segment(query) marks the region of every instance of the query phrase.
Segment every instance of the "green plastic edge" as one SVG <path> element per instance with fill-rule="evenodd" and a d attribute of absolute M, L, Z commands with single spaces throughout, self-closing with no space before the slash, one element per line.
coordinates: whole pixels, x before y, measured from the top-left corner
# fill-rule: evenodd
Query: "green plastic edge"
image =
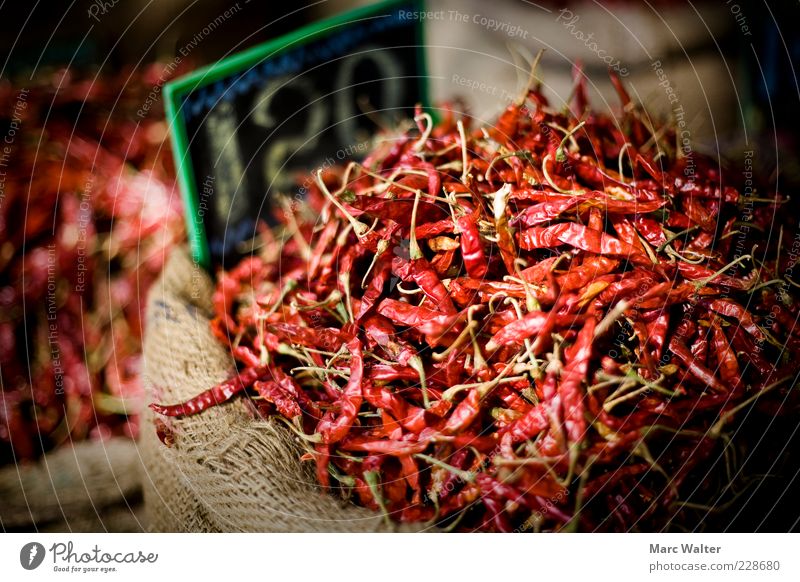
<path fill-rule="evenodd" d="M 180 110 L 182 98 L 182 94 L 178 94 L 174 86 L 166 84 L 164 88 L 165 106 L 166 115 L 169 122 L 174 161 L 184 208 L 185 220 L 189 244 L 193 261 L 209 271 L 211 267 L 210 252 L 202 219 L 198 220 L 199 204 L 199 198 L 194 179 L 194 173 L 192 160 L 189 154 L 189 146 L 187 133 Z"/>
<path fill-rule="evenodd" d="M 165 84 L 164 88 L 165 110 L 170 129 L 174 160 L 185 211 L 185 218 L 192 259 L 207 270 L 211 268 L 211 258 L 203 221 L 196 219 L 199 208 L 199 197 L 194 179 L 194 170 L 189 152 L 189 141 L 181 111 L 183 97 L 192 91 L 258 63 L 268 57 L 278 55 L 300 41 L 310 42 L 331 32 L 334 28 L 369 15 L 385 11 L 396 5 L 413 4 L 420 10 L 424 9 L 424 0 L 383 0 L 378 3 L 357 8 L 341 14 L 300 28 L 290 33 L 206 66 Z M 417 47 L 417 68 L 421 75 L 420 88 L 422 102 L 426 109 L 430 106 L 427 61 L 425 56 L 423 19 L 418 19 L 416 35 Z"/>

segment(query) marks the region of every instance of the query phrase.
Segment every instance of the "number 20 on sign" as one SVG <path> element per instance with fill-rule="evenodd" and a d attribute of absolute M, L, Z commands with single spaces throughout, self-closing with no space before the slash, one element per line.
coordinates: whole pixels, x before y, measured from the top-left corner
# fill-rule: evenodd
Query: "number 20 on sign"
<path fill-rule="evenodd" d="M 357 9 L 301 29 L 218 62 L 165 85 L 165 97 L 178 176 L 186 210 L 187 230 L 194 259 L 207 268 L 221 266 L 237 256 L 241 243 L 254 237 L 259 218 L 269 219 L 269 196 L 298 189 L 298 177 L 311 170 L 323 160 L 341 158 L 336 153 L 358 151 L 354 145 L 365 140 L 376 126 L 364 113 L 364 104 L 388 121 L 412 116 L 415 104 L 428 101 L 421 21 L 407 16 L 420 13 L 421 0 L 393 0 Z"/>

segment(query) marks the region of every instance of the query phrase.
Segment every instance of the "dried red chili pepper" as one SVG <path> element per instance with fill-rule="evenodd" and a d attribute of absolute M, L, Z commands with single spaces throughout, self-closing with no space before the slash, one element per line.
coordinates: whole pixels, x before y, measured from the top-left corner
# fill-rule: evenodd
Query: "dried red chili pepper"
<path fill-rule="evenodd" d="M 564 420 L 567 436 L 573 444 L 580 443 L 583 439 L 586 428 L 586 422 L 584 417 L 583 394 L 581 387 L 582 383 L 587 379 L 589 362 L 591 357 L 595 326 L 596 322 L 591 313 L 578 335 L 574 344 L 567 352 L 567 362 L 564 368 L 559 386 L 559 393 L 564 411 Z"/>
<path fill-rule="evenodd" d="M 779 299 L 776 290 L 785 262 L 766 258 L 742 276 L 744 258 L 730 258 L 730 233 L 720 236 L 718 225 L 734 229 L 738 193 L 722 186 L 719 172 L 695 156 L 696 184 L 685 180 L 686 161 L 674 157 L 675 130 L 646 123 L 616 78 L 625 109 L 621 124 L 606 115 L 583 111 L 582 96 L 575 95 L 580 121 L 550 108 L 536 86 L 504 112 L 494 129 L 469 131 L 450 108 L 447 120 L 435 128 L 420 109 L 416 129 L 393 146 L 380 144 L 366 166 L 331 171 L 309 195 L 311 208 L 337 203 L 310 254 L 296 235 L 284 243 L 270 237 L 271 264 L 258 257 L 220 278 L 213 331 L 243 365 L 269 360 L 272 377 L 259 380 L 249 394 L 264 394 L 256 413 L 295 418 L 294 429 L 311 432 L 319 483 L 350 489 L 357 502 L 402 520 L 442 519 L 463 529 L 518 530 L 529 529 L 659 527 L 683 513 L 671 503 L 686 492 L 686 467 L 709 463 L 707 445 L 688 435 L 709 434 L 710 422 L 729 421 L 754 393 L 769 403 L 770 360 L 778 361 L 781 377 L 788 378 L 799 364 L 780 361 L 778 344 L 790 351 L 800 350 L 800 339 L 792 323 L 800 310 L 793 287 Z M 772 218 L 756 208 L 752 223 L 764 228 Z M 300 237 L 310 238 L 315 229 L 305 222 L 294 226 Z"/>
<path fill-rule="evenodd" d="M 168 405 L 150 404 L 150 408 L 160 415 L 178 417 L 195 414 L 216 405 L 226 402 L 235 395 L 252 385 L 258 380 L 266 376 L 269 371 L 265 366 L 245 368 L 230 379 L 224 381 L 187 401 L 176 405 Z"/>
<path fill-rule="evenodd" d="M 557 247 L 563 244 L 568 244 L 577 248 L 594 253 L 625 258 L 637 264 L 649 265 L 653 264 L 648 257 L 632 246 L 601 231 L 593 230 L 576 223 L 562 223 L 547 227 L 533 227 L 519 233 L 519 241 L 522 248 L 528 250 Z"/>
<path fill-rule="evenodd" d="M 461 250 L 465 268 L 470 277 L 481 279 L 487 274 L 488 266 L 483 249 L 474 215 L 468 214 L 458 218 L 456 223 L 460 234 L 460 240 Z"/>
<path fill-rule="evenodd" d="M 354 339 L 347 344 L 347 348 L 350 355 L 350 377 L 339 401 L 339 416 L 324 417 L 319 423 L 316 430 L 322 437 L 324 443 L 329 444 L 335 443 L 345 438 L 356 417 L 363 398 L 362 390 L 363 364 L 361 349 L 361 343 L 358 339 Z"/>

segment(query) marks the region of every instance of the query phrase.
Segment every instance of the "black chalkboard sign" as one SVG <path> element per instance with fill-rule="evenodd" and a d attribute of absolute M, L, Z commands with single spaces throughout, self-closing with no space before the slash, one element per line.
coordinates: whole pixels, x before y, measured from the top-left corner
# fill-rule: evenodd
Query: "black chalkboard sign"
<path fill-rule="evenodd" d="M 257 219 L 269 216 L 269 194 L 294 192 L 303 187 L 296 178 L 325 162 L 356 158 L 367 150 L 363 140 L 375 127 L 358 105 L 367 102 L 385 118 L 412 117 L 414 104 L 426 101 L 427 88 L 421 22 L 413 16 L 421 10 L 420 0 L 391 1 L 361 8 L 302 29 L 199 70 L 168 84 L 165 88 L 166 108 L 170 119 L 174 153 L 186 209 L 188 233 L 195 260 L 207 267 L 221 265 L 235 256 L 240 242 L 254 237 Z"/>

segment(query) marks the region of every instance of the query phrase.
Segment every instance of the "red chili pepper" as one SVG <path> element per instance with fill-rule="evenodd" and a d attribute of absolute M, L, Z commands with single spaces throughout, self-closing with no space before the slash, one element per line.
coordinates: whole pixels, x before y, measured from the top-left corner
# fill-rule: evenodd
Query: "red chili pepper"
<path fill-rule="evenodd" d="M 415 230 L 416 236 L 420 240 L 444 234 L 452 233 L 456 230 L 454 224 L 451 218 L 447 218 L 438 221 L 425 223 L 417 226 Z"/>
<path fill-rule="evenodd" d="M 276 382 L 270 381 L 257 381 L 253 383 L 253 388 L 257 391 L 259 395 L 275 405 L 279 413 L 283 416 L 290 419 L 301 415 L 302 411 L 296 401 L 290 395 L 286 394 L 280 386 Z"/>
<path fill-rule="evenodd" d="M 606 275 L 611 273 L 619 264 L 618 260 L 605 257 L 598 255 L 587 257 L 579 267 L 571 267 L 566 273 L 562 274 L 557 277 L 557 282 L 560 287 L 562 292 L 571 292 L 582 289 Z"/>
<path fill-rule="evenodd" d="M 443 430 L 446 434 L 452 434 L 460 432 L 474 421 L 480 412 L 481 391 L 477 389 L 472 389 L 467 394 L 466 398 L 454 409 Z"/>
<path fill-rule="evenodd" d="M 574 208 L 577 208 L 579 200 L 577 197 L 564 197 L 542 202 L 528 208 L 516 215 L 514 219 L 510 223 L 515 226 L 520 223 L 527 227 L 537 226 L 557 218 L 563 213 Z"/>
<path fill-rule="evenodd" d="M 493 205 L 495 229 L 497 234 L 497 243 L 500 254 L 507 271 L 510 274 L 516 274 L 516 269 L 515 262 L 517 258 L 517 252 L 512 231 L 509 224 L 509 219 L 507 211 L 507 191 L 503 189 L 495 193 Z"/>
<path fill-rule="evenodd" d="M 335 443 L 345 438 L 354 422 L 363 398 L 362 392 L 363 364 L 361 349 L 361 343 L 358 339 L 354 339 L 347 344 L 347 348 L 350 355 L 350 377 L 339 401 L 339 414 L 333 418 L 324 417 L 317 426 L 316 430 L 322 437 L 324 443 L 329 444 Z"/>
<path fill-rule="evenodd" d="M 351 206 L 374 218 L 385 220 L 391 220 L 406 228 L 410 226 L 412 205 L 414 201 L 407 198 L 390 198 L 364 197 L 358 199 Z M 435 223 L 442 220 L 446 216 L 444 211 L 432 203 L 421 201 L 418 204 L 418 224 Z"/>
<path fill-rule="evenodd" d="M 308 275 L 309 279 L 313 279 L 316 275 L 322 261 L 324 252 L 335 239 L 338 229 L 338 225 L 334 222 L 329 222 L 320 235 L 308 264 Z"/>
<path fill-rule="evenodd" d="M 501 346 L 511 344 L 520 344 L 526 339 L 541 332 L 548 322 L 548 318 L 552 318 L 558 327 L 568 327 L 582 323 L 586 318 L 585 316 L 567 315 L 556 315 L 552 317 L 554 310 L 549 312 L 530 312 L 521 319 L 512 322 L 496 333 L 486 345 L 487 350 L 494 350 Z"/>
<path fill-rule="evenodd" d="M 355 317 L 357 321 L 362 319 L 378 300 L 382 294 L 385 286 L 391 274 L 391 259 L 382 256 L 377 261 L 374 274 L 370 281 L 367 289 L 361 299 L 361 304 L 358 312 Z"/>
<path fill-rule="evenodd" d="M 708 368 L 698 362 L 690 351 L 680 340 L 673 338 L 670 342 L 669 348 L 687 367 L 691 373 L 713 390 L 720 392 L 725 392 L 726 388 L 719 381 Z"/>
<path fill-rule="evenodd" d="M 576 223 L 561 223 L 547 227 L 533 227 L 519 233 L 519 242 L 521 247 L 526 250 L 531 250 L 541 248 L 552 248 L 567 244 L 583 250 L 595 253 L 625 258 L 637 264 L 652 265 L 650 259 L 632 246 L 603 232 L 593 230 Z"/>
<path fill-rule="evenodd" d="M 387 439 L 383 440 L 369 440 L 361 438 L 351 438 L 341 443 L 341 448 L 350 451 L 367 452 L 375 454 L 381 454 L 399 457 L 411 455 L 423 452 L 428 446 L 428 442 L 403 441 L 391 440 Z"/>
<path fill-rule="evenodd" d="M 567 360 L 559 387 L 559 392 L 564 412 L 564 421 L 567 435 L 572 443 L 578 443 L 582 441 L 586 430 L 586 422 L 584 416 L 583 395 L 582 384 L 587 378 L 589 362 L 592 354 L 592 346 L 596 321 L 590 314 L 579 333 L 573 346 L 566 353 Z"/>
<path fill-rule="evenodd" d="M 731 300 L 723 299 L 715 299 L 708 302 L 709 309 L 724 316 L 733 318 L 746 330 L 754 337 L 759 340 L 764 340 L 765 336 L 750 314 L 740 305 Z"/>
<path fill-rule="evenodd" d="M 488 266 L 486 259 L 474 215 L 468 214 L 462 216 L 457 219 L 457 224 L 460 234 L 460 242 L 462 255 L 467 272 L 471 277 L 479 279 L 483 278 L 487 274 Z"/>
<path fill-rule="evenodd" d="M 445 278 L 451 270 L 456 259 L 456 249 L 451 249 L 439 252 L 438 252 L 430 262 L 430 265 L 438 277 Z"/>
<path fill-rule="evenodd" d="M 150 404 L 150 408 L 159 414 L 166 416 L 179 417 L 196 414 L 211 407 L 227 401 L 235 395 L 249 387 L 255 382 L 268 374 L 268 369 L 263 366 L 247 368 L 233 377 L 209 389 L 181 404 L 171 405 Z"/>
<path fill-rule="evenodd" d="M 289 323 L 273 323 L 268 325 L 268 329 L 279 338 L 289 343 L 303 345 L 309 347 L 318 347 L 326 350 L 337 349 L 341 344 L 341 335 L 339 331 L 333 328 L 309 328 Z"/>
<path fill-rule="evenodd" d="M 647 325 L 648 342 L 656 348 L 655 357 L 660 360 L 666 344 L 666 339 L 669 327 L 670 317 L 668 312 L 659 312 L 658 316 L 652 322 Z"/>
<path fill-rule="evenodd" d="M 741 380 L 741 374 L 735 353 L 732 349 L 728 340 L 725 336 L 719 323 L 712 320 L 713 338 L 714 346 L 721 378 L 733 388 L 737 386 Z"/>
<path fill-rule="evenodd" d="M 457 312 L 449 294 L 436 273 L 424 258 L 414 259 L 407 261 L 399 257 L 394 257 L 392 261 L 393 273 L 404 281 L 416 283 L 437 309 L 450 314 Z"/>
<path fill-rule="evenodd" d="M 749 288 L 749 283 L 747 280 L 730 277 L 720 274 L 715 275 L 715 271 L 700 265 L 693 265 L 688 263 L 680 262 L 677 265 L 679 271 L 682 276 L 691 281 L 707 281 L 707 285 L 718 285 L 728 287 L 735 289 L 745 290 Z"/>
<path fill-rule="evenodd" d="M 503 503 L 493 497 L 483 494 L 482 501 L 489 513 L 489 518 L 498 532 L 509 533 L 513 531 L 513 529 L 508 518 L 504 513 L 505 509 Z"/>

